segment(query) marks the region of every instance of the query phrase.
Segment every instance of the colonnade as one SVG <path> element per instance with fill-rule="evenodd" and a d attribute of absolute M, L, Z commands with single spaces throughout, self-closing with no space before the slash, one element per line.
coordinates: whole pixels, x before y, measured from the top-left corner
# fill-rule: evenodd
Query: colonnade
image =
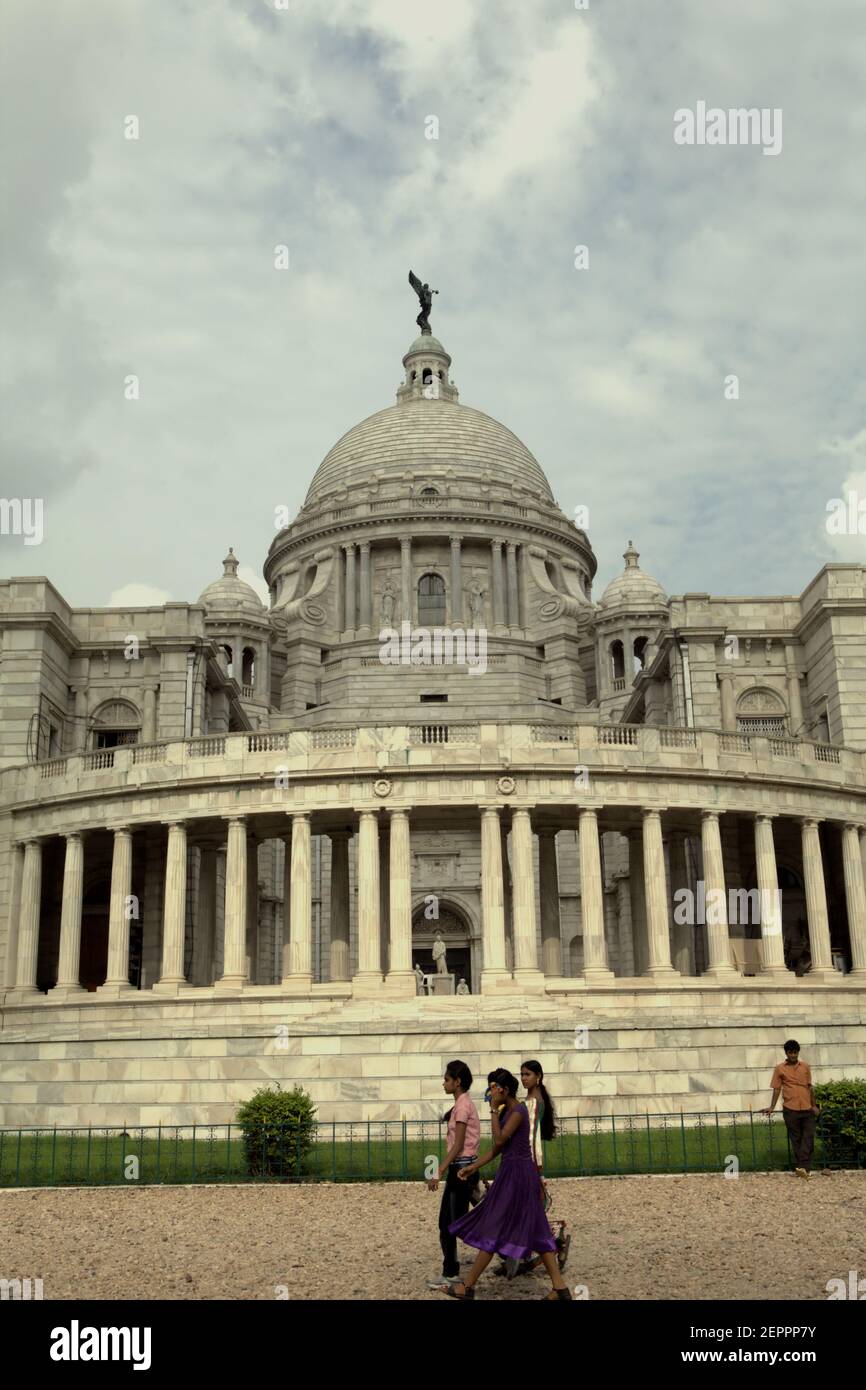
<path fill-rule="evenodd" d="M 513 969 L 507 968 L 502 803 L 479 803 L 481 848 L 482 993 L 503 989 L 544 990 L 546 977 L 562 975 L 555 828 L 547 822 L 551 807 L 510 805 Z M 358 962 L 353 991 L 412 993 L 412 873 L 410 807 L 357 810 L 357 908 Z M 672 931 L 661 809 L 641 807 L 639 828 L 629 830 L 629 899 L 635 974 L 665 984 L 682 975 L 671 955 L 681 947 Z M 286 817 L 282 987 L 287 993 L 308 994 L 313 986 L 313 933 L 310 812 L 301 810 Z M 257 887 L 248 862 L 253 816 L 226 816 L 223 974 L 213 985 L 217 991 L 238 991 L 255 980 L 255 946 L 251 939 L 250 893 Z M 36 991 L 40 922 L 43 839 L 36 836 L 14 846 L 10 900 L 10 961 L 6 985 L 22 996 Z M 613 980 L 605 937 L 601 840 L 603 807 L 578 809 L 583 972 L 587 985 L 603 985 Z M 155 991 L 174 995 L 187 984 L 184 972 L 188 832 L 195 820 L 167 820 L 161 967 Z M 113 825 L 106 982 L 96 991 L 111 996 L 129 992 L 133 825 Z M 731 963 L 725 877 L 719 812 L 699 812 L 704 886 L 714 900 L 706 922 L 706 980 L 729 985 L 740 978 Z M 66 833 L 57 982 L 49 997 L 78 993 L 84 873 L 84 835 L 78 830 Z M 762 975 L 772 981 L 786 978 L 772 815 L 753 815 L 757 884 L 761 899 Z M 828 907 L 818 819 L 800 821 L 805 893 L 813 982 L 837 977 L 832 966 Z M 330 981 L 349 980 L 349 829 L 325 829 L 331 840 Z M 842 825 L 842 856 L 853 976 L 866 977 L 866 894 L 861 827 L 849 821 Z M 218 850 L 209 843 L 202 849 L 191 983 L 209 983 L 214 957 Z M 388 827 L 388 960 L 383 962 L 380 917 L 380 828 Z M 546 816 L 537 827 L 541 956 L 539 960 L 532 811 Z M 670 836 L 670 867 L 673 886 L 684 872 L 683 848 Z"/>
<path fill-rule="evenodd" d="M 342 547 L 343 582 L 341 588 L 341 630 L 363 637 L 377 634 L 381 625 L 374 606 L 371 541 L 346 542 Z M 494 632 L 504 633 L 521 627 L 520 602 L 519 554 L 521 548 L 518 542 L 493 539 L 490 544 L 491 590 L 490 613 Z M 450 551 L 450 588 L 448 593 L 447 620 L 453 627 L 464 624 L 464 600 L 462 547 L 465 538 L 461 535 L 449 535 Z M 399 537 L 400 552 L 400 604 L 395 603 L 394 622 L 415 620 L 415 608 L 411 535 Z M 431 537 L 425 537 L 425 545 L 429 545 Z"/>

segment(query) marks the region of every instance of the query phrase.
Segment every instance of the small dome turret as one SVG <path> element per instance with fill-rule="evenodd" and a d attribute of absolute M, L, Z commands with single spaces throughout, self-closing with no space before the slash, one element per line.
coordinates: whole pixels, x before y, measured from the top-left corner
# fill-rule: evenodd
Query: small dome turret
<path fill-rule="evenodd" d="M 626 562 L 624 572 L 612 580 L 604 590 L 600 600 L 600 607 L 604 610 L 623 608 L 636 610 L 667 604 L 667 595 L 659 582 L 639 567 L 639 553 L 634 547 L 633 542 L 629 540 L 627 550 L 622 554 Z"/>
<path fill-rule="evenodd" d="M 222 576 L 205 587 L 197 602 L 210 611 L 223 611 L 247 612 L 258 617 L 262 616 L 265 606 L 252 587 L 238 577 L 238 561 L 231 547 L 223 561 L 224 571 Z"/>

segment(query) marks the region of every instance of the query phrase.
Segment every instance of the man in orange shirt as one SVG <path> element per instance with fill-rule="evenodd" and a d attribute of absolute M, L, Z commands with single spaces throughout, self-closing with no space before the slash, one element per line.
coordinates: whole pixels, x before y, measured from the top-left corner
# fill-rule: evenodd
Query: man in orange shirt
<path fill-rule="evenodd" d="M 807 1063 L 799 1061 L 800 1047 L 796 1040 L 790 1039 L 784 1045 L 786 1061 L 775 1066 L 771 1081 L 773 1091 L 772 1104 L 759 1113 L 770 1115 L 775 1108 L 781 1091 L 783 1115 L 795 1161 L 795 1174 L 805 1179 L 809 1179 L 815 1130 L 819 1108 L 816 1104 L 810 1069 Z"/>

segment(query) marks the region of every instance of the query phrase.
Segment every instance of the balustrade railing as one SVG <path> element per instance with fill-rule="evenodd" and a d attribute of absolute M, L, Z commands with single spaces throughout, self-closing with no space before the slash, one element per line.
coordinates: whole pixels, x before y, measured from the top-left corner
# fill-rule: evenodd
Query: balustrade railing
<path fill-rule="evenodd" d="M 692 752 L 763 760 L 766 769 L 768 759 L 815 764 L 829 768 L 846 767 L 849 771 L 866 773 L 863 752 L 789 737 L 749 735 L 735 732 L 640 725 L 535 723 L 519 726 L 492 723 L 497 743 L 512 737 L 515 727 L 522 727 L 530 745 L 564 746 L 592 751 L 631 749 L 643 751 L 647 766 L 669 754 Z M 83 773 L 103 772 L 170 762 L 180 767 L 187 761 L 227 756 L 240 760 L 245 754 L 285 752 L 291 747 L 292 732 L 284 730 L 199 736 L 193 739 L 137 744 L 54 757 L 34 765 L 33 773 L 42 783 Z M 481 722 L 451 722 L 441 719 L 405 726 L 409 746 L 449 745 L 480 746 Z M 297 730 L 297 752 L 302 754 L 305 744 L 311 751 L 346 752 L 356 748 L 360 727 Z M 0 775 L 17 775 L 27 767 L 3 769 Z"/>

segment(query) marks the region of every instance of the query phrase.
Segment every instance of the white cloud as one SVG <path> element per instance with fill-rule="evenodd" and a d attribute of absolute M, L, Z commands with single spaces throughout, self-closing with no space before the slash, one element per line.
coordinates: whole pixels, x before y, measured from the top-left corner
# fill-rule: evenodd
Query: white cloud
<path fill-rule="evenodd" d="M 124 585 L 111 593 L 105 606 L 123 608 L 161 606 L 166 603 L 172 601 L 173 597 L 171 593 L 157 586 L 140 582 L 132 582 Z"/>

